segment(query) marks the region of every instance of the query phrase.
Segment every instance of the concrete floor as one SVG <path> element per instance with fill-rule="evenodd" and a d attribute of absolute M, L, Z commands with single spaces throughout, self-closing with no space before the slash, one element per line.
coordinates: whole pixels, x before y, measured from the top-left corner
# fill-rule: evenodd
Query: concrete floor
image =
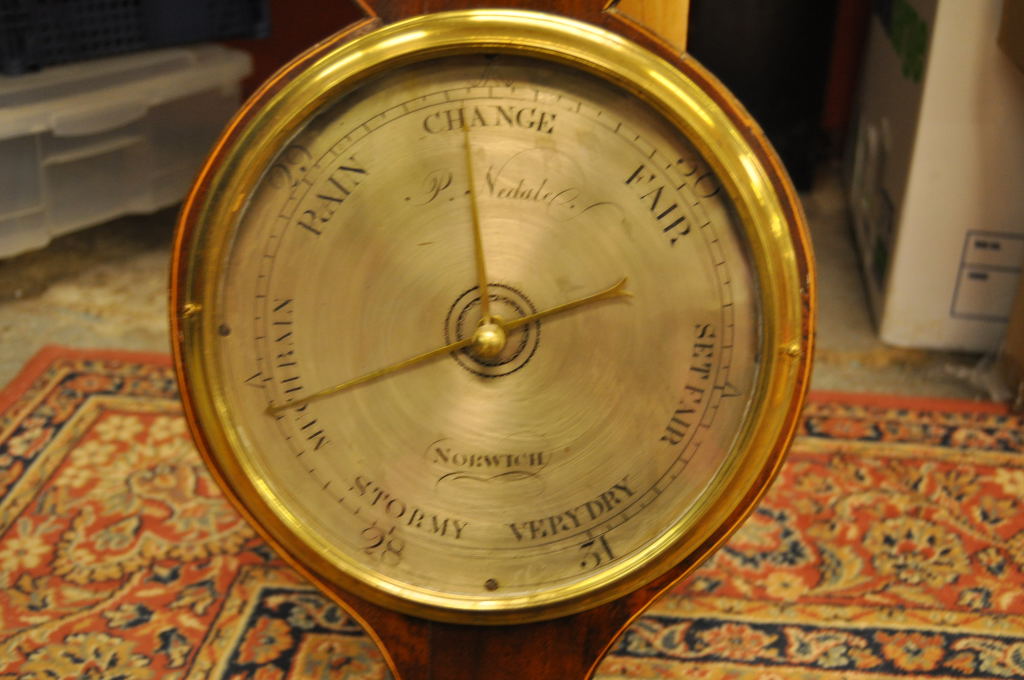
<path fill-rule="evenodd" d="M 6 384 L 39 348 L 50 343 L 77 347 L 169 351 L 166 305 L 169 258 L 175 211 L 167 210 L 153 215 L 128 217 L 56 239 L 45 249 L 0 261 L 0 385 Z M 818 389 L 972 399 L 988 399 L 987 372 L 977 368 L 979 357 L 889 348 L 877 341 L 867 308 L 836 169 L 825 168 L 814 190 L 803 197 L 812 233 L 818 265 L 819 301 L 818 348 L 812 387 Z"/>

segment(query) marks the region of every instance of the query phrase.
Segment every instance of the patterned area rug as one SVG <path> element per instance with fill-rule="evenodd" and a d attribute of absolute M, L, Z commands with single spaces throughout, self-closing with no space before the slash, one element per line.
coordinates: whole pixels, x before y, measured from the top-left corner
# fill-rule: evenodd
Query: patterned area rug
<path fill-rule="evenodd" d="M 737 535 L 702 568 L 661 600 L 628 631 L 599 669 L 598 678 L 954 678 L 1024 678 L 1024 420 L 991 405 L 887 400 L 818 394 L 807 406 L 799 439 L 770 494 Z M 382 679 L 390 676 L 380 655 L 356 624 L 276 558 L 222 498 L 190 442 L 166 357 L 73 351 L 46 349 L 0 397 L 0 529 L 0 678 Z"/>

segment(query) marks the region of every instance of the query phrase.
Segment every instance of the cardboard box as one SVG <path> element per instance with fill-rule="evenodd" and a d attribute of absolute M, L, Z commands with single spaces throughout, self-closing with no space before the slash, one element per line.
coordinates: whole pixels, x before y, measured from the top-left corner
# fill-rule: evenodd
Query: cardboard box
<path fill-rule="evenodd" d="M 869 30 L 854 140 L 848 164 L 848 195 L 869 297 L 882 341 L 898 346 L 981 352 L 995 351 L 1003 338 L 1024 261 L 1024 75 L 997 45 L 1002 9 L 999 2 L 964 2 L 960 0 L 892 0 L 876 3 Z"/>
<path fill-rule="evenodd" d="M 1024 412 L 1024 278 L 1022 278 L 1011 313 L 1006 336 L 1000 355 L 1000 368 L 1011 394 L 1011 406 L 1015 411 Z"/>

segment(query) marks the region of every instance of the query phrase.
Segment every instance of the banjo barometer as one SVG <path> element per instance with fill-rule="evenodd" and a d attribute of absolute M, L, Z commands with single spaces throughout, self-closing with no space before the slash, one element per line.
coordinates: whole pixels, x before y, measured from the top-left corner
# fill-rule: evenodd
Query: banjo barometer
<path fill-rule="evenodd" d="M 186 411 L 197 443 L 225 492 L 280 554 L 367 625 L 401 678 L 470 678 L 487 664 L 486 678 L 586 676 L 615 635 L 655 595 L 695 567 L 736 529 L 772 481 L 794 430 L 809 371 L 813 298 L 809 247 L 794 192 L 762 135 L 739 105 L 691 59 L 676 55 L 619 16 L 593 8 L 577 18 L 517 9 L 476 9 L 370 19 L 313 48 L 274 77 L 245 105 L 215 149 L 183 210 L 173 263 L 172 310 L 176 359 Z M 546 662 L 549 675 L 527 670 L 517 655 L 581 658 Z"/>

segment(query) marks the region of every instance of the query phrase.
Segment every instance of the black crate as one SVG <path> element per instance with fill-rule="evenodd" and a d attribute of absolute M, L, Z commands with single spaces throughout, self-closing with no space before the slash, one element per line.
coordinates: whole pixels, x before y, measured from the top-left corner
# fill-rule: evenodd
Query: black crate
<path fill-rule="evenodd" d="M 269 30 L 269 0 L 0 0 L 0 72 L 10 76 L 33 71 L 46 66 L 147 49 L 221 39 L 265 37 Z"/>

